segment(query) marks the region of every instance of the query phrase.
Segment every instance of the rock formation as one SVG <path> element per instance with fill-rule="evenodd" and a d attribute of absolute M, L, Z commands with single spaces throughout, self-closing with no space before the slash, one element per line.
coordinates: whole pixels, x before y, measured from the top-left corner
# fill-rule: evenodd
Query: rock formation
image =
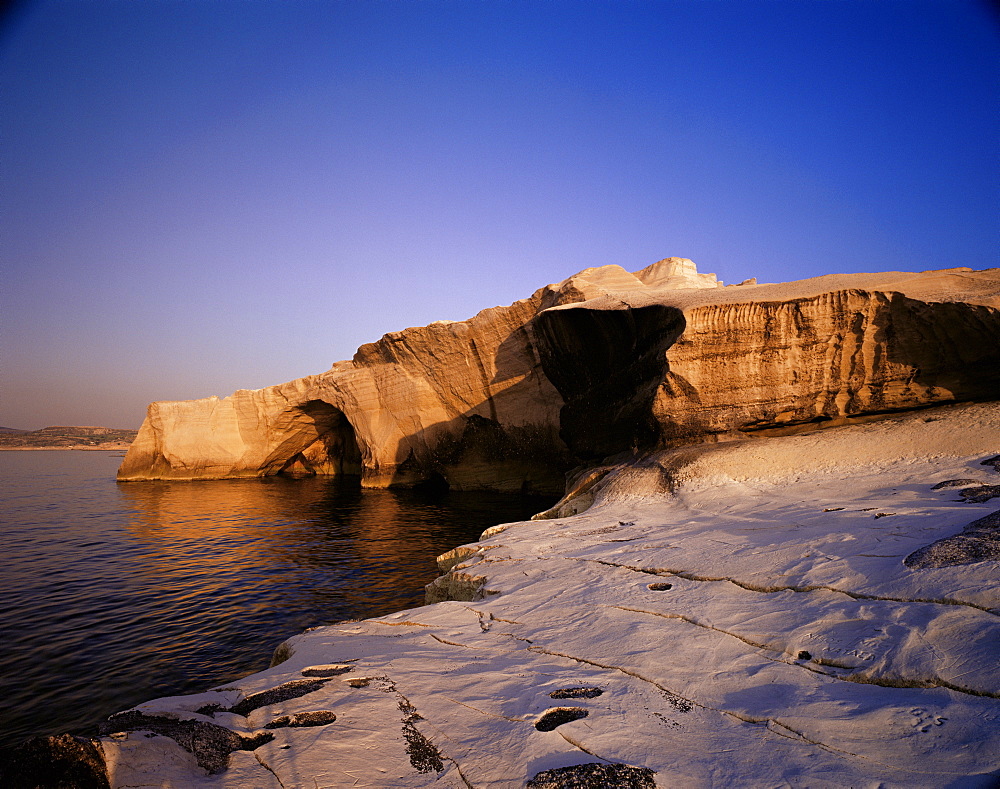
<path fill-rule="evenodd" d="M 359 473 L 369 487 L 443 480 L 455 488 L 564 489 L 563 500 L 531 521 L 501 525 L 438 558 L 443 575 L 427 587 L 427 605 L 380 618 L 316 628 L 279 645 L 270 669 L 201 694 L 155 700 L 114 716 L 87 746 L 109 786 L 248 787 L 322 786 L 552 788 L 779 786 L 990 787 L 1000 775 L 1000 590 L 997 583 L 1000 440 L 1000 270 L 838 275 L 785 284 L 725 287 L 684 259 L 667 259 L 631 275 L 616 265 L 586 270 L 508 307 L 485 310 L 474 318 L 391 333 L 325 373 L 256 391 L 185 403 L 155 403 L 120 471 L 120 479 Z"/>
<path fill-rule="evenodd" d="M 588 269 L 511 305 L 484 310 L 471 319 L 391 332 L 322 374 L 223 398 L 154 403 L 118 474 L 121 480 L 217 478 L 280 474 L 360 474 L 364 486 L 410 485 L 443 480 L 453 488 L 563 492 L 565 471 L 618 453 L 845 423 L 849 419 L 950 402 L 1000 397 L 1000 270 L 836 275 L 778 285 L 723 286 L 713 275 L 698 274 L 692 261 L 671 257 L 632 274 L 617 265 Z"/>
<path fill-rule="evenodd" d="M 828 430 L 652 451 L 608 464 L 590 489 L 591 507 L 573 517 L 494 526 L 479 543 L 459 547 L 438 559 L 444 575 L 428 588 L 429 605 L 373 619 L 312 629 L 278 646 L 270 669 L 203 693 L 155 700 L 110 718 L 91 747 L 101 757 L 112 789 L 140 786 L 278 789 L 293 786 L 446 787 L 450 789 L 626 789 L 782 786 L 988 789 L 1000 775 L 1000 593 L 995 540 L 996 502 L 955 496 L 956 484 L 986 487 L 999 480 L 1000 402 L 942 406 Z M 940 546 L 957 534 L 961 544 Z"/>

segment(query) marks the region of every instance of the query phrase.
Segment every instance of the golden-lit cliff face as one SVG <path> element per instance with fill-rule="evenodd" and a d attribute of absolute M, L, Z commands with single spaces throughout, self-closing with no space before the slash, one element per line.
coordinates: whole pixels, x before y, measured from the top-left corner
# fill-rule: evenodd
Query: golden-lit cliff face
<path fill-rule="evenodd" d="M 840 421 L 847 417 L 903 410 L 945 402 L 998 398 L 1000 389 L 1000 310 L 975 304 L 923 302 L 898 293 L 858 290 L 840 290 L 804 299 L 703 306 L 688 311 L 686 329 L 668 353 L 668 368 L 651 410 L 664 445 L 686 435 L 740 430 L 747 431 Z"/>
<path fill-rule="evenodd" d="M 287 474 L 360 474 L 363 486 L 380 487 L 443 480 L 454 488 L 562 492 L 565 470 L 615 453 L 822 424 L 951 401 L 1000 398 L 1000 270 L 840 275 L 777 285 L 721 286 L 712 275 L 698 274 L 690 260 L 665 259 L 633 275 L 616 265 L 587 270 L 511 305 L 485 310 L 465 322 L 442 322 L 389 334 L 322 374 L 220 399 L 154 403 L 118 474 L 121 480 L 214 478 Z"/>

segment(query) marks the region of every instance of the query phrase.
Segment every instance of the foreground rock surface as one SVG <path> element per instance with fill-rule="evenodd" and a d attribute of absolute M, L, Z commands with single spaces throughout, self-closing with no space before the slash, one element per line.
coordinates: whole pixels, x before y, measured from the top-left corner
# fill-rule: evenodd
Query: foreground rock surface
<path fill-rule="evenodd" d="M 204 694 L 155 700 L 112 719 L 99 743 L 112 787 L 612 787 L 990 787 L 1000 781 L 1000 561 L 949 550 L 948 561 L 909 566 L 904 559 L 967 529 L 980 535 L 1000 498 L 972 502 L 944 481 L 992 485 L 1000 474 L 988 461 L 1000 452 L 1000 403 L 950 406 L 829 430 L 640 454 L 600 470 L 589 490 L 590 508 L 570 517 L 511 524 L 489 530 L 484 540 L 441 557 L 464 597 L 375 619 L 314 629 L 281 645 L 272 669 Z M 432 584 L 433 597 L 448 581 Z"/>
<path fill-rule="evenodd" d="M 278 474 L 361 474 L 363 485 L 372 487 L 444 481 L 454 489 L 529 490 L 562 494 L 566 470 L 620 453 L 841 423 L 849 419 L 949 402 L 998 398 L 1000 386 L 1000 269 L 837 275 L 784 284 L 725 287 L 686 259 L 668 258 L 633 274 L 616 265 L 588 269 L 510 306 L 487 309 L 465 322 L 442 322 L 388 334 L 326 372 L 268 388 L 194 401 L 154 403 L 118 474 L 121 480 L 216 478 Z"/>

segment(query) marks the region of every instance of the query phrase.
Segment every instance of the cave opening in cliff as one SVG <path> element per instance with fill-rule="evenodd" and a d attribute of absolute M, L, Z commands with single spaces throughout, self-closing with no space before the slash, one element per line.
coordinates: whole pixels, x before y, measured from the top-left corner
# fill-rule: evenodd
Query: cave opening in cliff
<path fill-rule="evenodd" d="M 362 467 L 362 456 L 353 426 L 342 410 L 322 400 L 310 400 L 292 410 L 291 415 L 301 437 L 297 442 L 302 447 L 289 455 L 277 473 L 287 476 L 343 476 L 360 478 Z"/>

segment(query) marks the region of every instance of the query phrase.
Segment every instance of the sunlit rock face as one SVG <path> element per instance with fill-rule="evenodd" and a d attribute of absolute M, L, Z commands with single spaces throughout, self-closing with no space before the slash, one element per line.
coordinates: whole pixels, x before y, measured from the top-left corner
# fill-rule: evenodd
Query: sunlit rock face
<path fill-rule="evenodd" d="M 998 398 L 1000 386 L 1000 270 L 837 275 L 783 284 L 724 287 L 710 274 L 699 274 L 690 260 L 670 257 L 633 274 L 616 265 L 588 269 L 510 306 L 487 309 L 465 322 L 440 322 L 390 333 L 324 373 L 255 391 L 242 390 L 226 398 L 154 403 L 118 474 L 122 480 L 212 478 L 290 474 L 359 474 L 366 487 L 443 482 L 454 488 L 563 492 L 565 471 L 617 453 L 838 424 L 850 419 L 956 401 Z"/>

